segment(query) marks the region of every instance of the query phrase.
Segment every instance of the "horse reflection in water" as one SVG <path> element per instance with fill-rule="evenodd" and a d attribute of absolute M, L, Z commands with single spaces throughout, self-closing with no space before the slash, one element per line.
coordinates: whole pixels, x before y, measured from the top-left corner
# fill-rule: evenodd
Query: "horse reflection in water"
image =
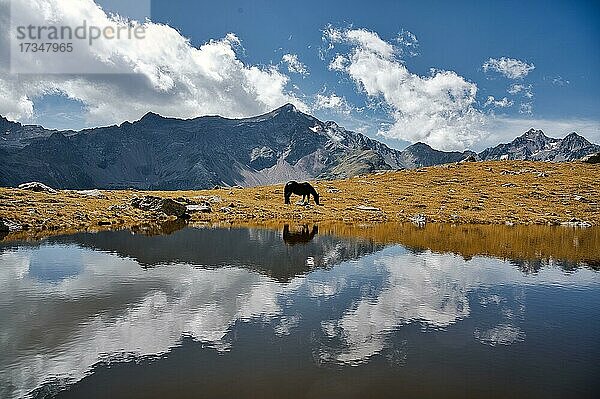
<path fill-rule="evenodd" d="M 303 225 L 300 230 L 290 231 L 290 228 L 288 224 L 285 224 L 283 230 L 283 241 L 287 244 L 292 246 L 298 244 L 305 244 L 311 241 L 318 232 L 318 226 L 314 225 L 310 231 L 308 225 Z"/>

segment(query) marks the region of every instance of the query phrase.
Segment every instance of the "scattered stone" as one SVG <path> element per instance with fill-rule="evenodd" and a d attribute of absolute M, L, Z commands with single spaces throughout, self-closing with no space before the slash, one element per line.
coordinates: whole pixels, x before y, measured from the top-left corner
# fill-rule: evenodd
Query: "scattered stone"
<path fill-rule="evenodd" d="M 514 222 L 510 221 L 506 221 L 505 224 L 507 226 L 514 226 Z"/>
<path fill-rule="evenodd" d="M 220 196 L 214 195 L 211 195 L 207 196 L 196 196 L 192 198 L 196 200 L 200 200 L 204 203 L 209 203 L 211 204 L 218 203 L 222 202 L 222 198 Z"/>
<path fill-rule="evenodd" d="M 392 172 L 392 170 L 388 169 L 377 169 L 373 171 L 372 174 L 376 176 L 381 175 Z"/>
<path fill-rule="evenodd" d="M 584 197 L 580 195 L 574 195 L 573 198 L 575 201 L 584 202 L 591 202 L 588 200 Z"/>
<path fill-rule="evenodd" d="M 146 211 L 162 212 L 163 214 L 179 217 L 183 217 L 186 213 L 187 209 L 185 205 L 172 199 L 153 196 L 145 196 L 141 198 L 137 197 L 132 199 L 131 204 L 134 207 Z"/>
<path fill-rule="evenodd" d="M 208 203 L 204 203 L 202 204 L 197 204 L 187 205 L 187 212 L 193 213 L 196 212 L 206 213 L 210 213 L 213 211 Z"/>
<path fill-rule="evenodd" d="M 534 174 L 536 175 L 534 176 L 539 177 L 547 177 L 548 175 L 544 172 L 538 172 Z"/>
<path fill-rule="evenodd" d="M 188 198 L 181 196 L 176 198 L 175 197 L 175 201 L 179 202 L 183 204 L 195 204 L 196 202 Z"/>
<path fill-rule="evenodd" d="M 7 219 L 1 218 L 0 219 L 0 232 L 6 233 L 18 231 L 22 230 L 22 226 L 17 223 Z"/>
<path fill-rule="evenodd" d="M 342 191 L 336 188 L 330 188 L 326 191 L 329 193 L 339 193 Z"/>
<path fill-rule="evenodd" d="M 24 183 L 19 185 L 18 188 L 23 190 L 27 190 L 37 192 L 55 193 L 58 192 L 54 189 L 42 183 L 38 182 L 30 182 L 28 183 Z"/>
<path fill-rule="evenodd" d="M 76 191 L 76 193 L 83 196 L 92 197 L 100 199 L 105 199 L 106 197 L 100 190 L 96 189 L 91 189 L 93 190 L 82 190 Z"/>
<path fill-rule="evenodd" d="M 593 226 L 590 222 L 581 220 L 581 219 L 576 218 L 572 218 L 568 221 L 564 222 L 561 223 L 562 226 L 572 227 L 576 227 L 585 228 Z"/>
<path fill-rule="evenodd" d="M 600 163 L 600 152 L 598 152 L 596 153 L 590 154 L 585 156 L 580 159 L 580 161 L 586 163 L 595 164 Z"/>
<path fill-rule="evenodd" d="M 475 156 L 471 154 L 472 155 L 467 156 L 467 157 L 460 161 L 458 162 L 460 163 L 473 162 L 477 162 L 478 160 Z"/>
<path fill-rule="evenodd" d="M 426 224 L 426 216 L 422 214 L 416 214 L 412 216 L 411 216 L 409 220 L 414 224 L 420 226 L 422 226 Z"/>
<path fill-rule="evenodd" d="M 500 186 L 504 187 L 516 187 L 516 184 L 512 183 L 505 183 Z"/>
<path fill-rule="evenodd" d="M 108 207 L 108 211 L 114 212 L 121 211 L 125 211 L 129 209 L 131 207 L 128 205 L 112 205 Z"/>
<path fill-rule="evenodd" d="M 371 211 L 380 212 L 381 210 L 380 208 L 369 206 L 360 205 L 355 208 L 362 211 Z"/>
<path fill-rule="evenodd" d="M 220 208 L 220 212 L 225 213 L 229 213 L 233 211 L 233 208 L 229 206 L 224 207 Z"/>

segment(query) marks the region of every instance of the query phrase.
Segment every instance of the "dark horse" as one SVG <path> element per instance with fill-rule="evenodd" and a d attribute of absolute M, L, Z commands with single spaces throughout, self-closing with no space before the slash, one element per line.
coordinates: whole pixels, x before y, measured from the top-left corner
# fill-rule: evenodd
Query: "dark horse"
<path fill-rule="evenodd" d="M 316 191 L 308 182 L 300 183 L 293 181 L 289 181 L 285 186 L 284 191 L 285 203 L 288 204 L 290 203 L 290 198 L 291 194 L 302 195 L 302 201 L 308 203 L 310 202 L 310 195 L 312 194 L 314 198 L 315 203 L 319 206 L 319 195 Z"/>

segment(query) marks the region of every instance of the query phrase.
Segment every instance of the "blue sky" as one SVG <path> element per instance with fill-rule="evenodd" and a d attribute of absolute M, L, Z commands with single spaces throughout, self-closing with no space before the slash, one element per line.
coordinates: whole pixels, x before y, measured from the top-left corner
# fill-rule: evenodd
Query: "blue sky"
<path fill-rule="evenodd" d="M 562 136 L 576 130 L 595 141 L 600 141 L 600 4 L 596 1 L 471 1 L 455 2 L 433 1 L 272 1 L 268 0 L 203 2 L 177 0 L 151 2 L 151 21 L 173 27 L 197 49 L 208 42 L 222 40 L 232 33 L 238 38 L 230 43 L 237 59 L 249 68 L 277 68 L 287 80 L 281 91 L 307 106 L 305 110 L 322 119 L 329 119 L 400 148 L 411 142 L 422 140 L 438 147 L 479 149 L 496 142 L 510 140 L 529 127 L 543 128 L 549 135 Z M 94 106 L 87 97 L 60 89 L 33 98 L 34 116 L 30 120 L 53 128 L 77 128 L 102 124 L 87 113 Z M 465 94 L 466 105 L 436 111 L 423 101 L 439 101 L 430 91 L 431 79 L 442 71 L 452 72 L 452 76 L 438 76 L 441 83 L 462 92 L 476 87 L 476 95 Z M 394 82 L 379 82 L 369 89 L 369 76 L 363 72 L 352 72 L 351 67 L 358 66 L 360 55 L 376 57 L 377 65 L 386 65 L 381 75 L 408 76 L 407 85 L 397 87 Z M 417 118 L 442 118 L 449 113 L 457 121 L 424 127 Z M 373 49 L 380 41 L 394 47 L 394 55 L 383 55 Z M 483 118 L 486 124 L 481 133 L 469 138 L 462 137 Z M 330 64 L 337 54 L 344 55 L 347 69 L 333 69 Z M 407 107 L 403 104 L 416 92 L 420 92 L 423 98 L 413 106 Z M 119 10 L 138 18 L 130 0 Z M 288 98 L 280 95 L 260 108 L 249 107 L 247 113 Z M 181 115 L 158 108 L 159 113 L 183 117 L 196 115 L 187 111 Z M 417 46 L 408 47 L 397 39 L 401 33 Z M 369 33 L 368 42 L 354 40 L 357 32 Z M 97 0 L 106 9 L 114 8 L 114 0 Z M 299 62 L 295 68 L 281 58 L 285 56 Z M 115 115 L 115 123 L 134 117 Z M 339 36 L 323 33 L 332 28 Z M 395 93 L 407 89 L 408 95 Z M 422 114 L 418 107 L 428 108 Z M 154 110 L 151 102 L 147 111 Z"/>
<path fill-rule="evenodd" d="M 246 58 L 253 63 L 278 63 L 284 53 L 295 53 L 310 70 L 310 78 L 294 77 L 293 81 L 308 92 L 319 90 L 322 85 L 336 89 L 342 94 L 360 100 L 353 84 L 340 84 L 338 78 L 319 57 L 318 50 L 321 45 L 322 29 L 329 24 L 339 27 L 353 26 L 377 32 L 384 39 L 393 40 L 403 28 L 415 34 L 419 42 L 420 55 L 405 60 L 410 70 L 424 76 L 432 68 L 451 70 L 478 84 L 482 97 L 489 95 L 505 96 L 506 79 L 487 77 L 480 67 L 490 57 L 510 57 L 534 63 L 537 68 L 525 80 L 535 86 L 535 114 L 541 117 L 597 117 L 600 110 L 600 5 L 597 1 L 466 1 L 462 2 L 430 1 L 272 1 L 237 1 L 197 2 L 174 0 L 169 2 L 157 1 L 152 2 L 152 19 L 176 27 L 197 46 L 212 38 L 219 38 L 232 31 L 242 40 Z M 559 77 L 570 82 L 564 86 L 553 84 L 551 79 Z"/>

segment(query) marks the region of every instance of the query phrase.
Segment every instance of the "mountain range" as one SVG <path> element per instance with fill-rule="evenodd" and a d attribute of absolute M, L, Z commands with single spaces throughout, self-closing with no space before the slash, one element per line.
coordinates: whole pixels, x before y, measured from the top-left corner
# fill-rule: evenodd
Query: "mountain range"
<path fill-rule="evenodd" d="M 249 186 L 319 178 L 343 178 L 379 170 L 421 167 L 460 161 L 466 158 L 480 160 L 514 159 L 550 161 L 570 161 L 600 151 L 600 146 L 591 143 L 574 132 L 562 139 L 548 138 L 542 131 L 532 129 L 510 143 L 489 148 L 478 154 L 472 151 L 456 152 L 438 151 L 423 143 L 415 143 L 400 152 L 362 134 L 347 130 L 331 121 L 323 122 L 288 104 L 271 112 L 251 118 L 231 119 L 215 116 L 206 116 L 186 120 L 163 117 L 150 112 L 136 122 L 79 131 L 51 131 L 39 126 L 25 125 L 0 118 L 0 186 L 13 186 L 30 181 L 39 181 L 57 188 L 82 189 L 86 188 L 191 189 L 238 185 Z"/>

